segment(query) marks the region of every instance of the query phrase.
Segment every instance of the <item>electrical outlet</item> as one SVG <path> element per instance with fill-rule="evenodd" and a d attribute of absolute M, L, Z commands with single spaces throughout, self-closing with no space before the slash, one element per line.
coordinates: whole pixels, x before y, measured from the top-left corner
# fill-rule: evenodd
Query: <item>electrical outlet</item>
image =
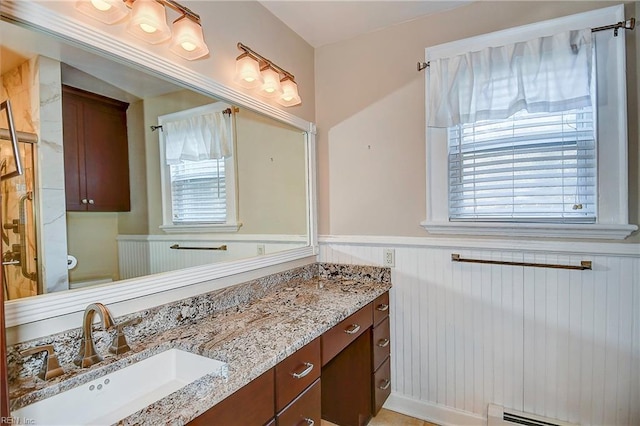
<path fill-rule="evenodd" d="M 385 267 L 395 267 L 395 250 L 393 249 L 384 249 L 383 256 L 384 257 L 383 262 Z"/>
<path fill-rule="evenodd" d="M 265 253 L 265 245 L 263 244 L 258 244 L 257 247 L 257 255 L 264 255 Z"/>

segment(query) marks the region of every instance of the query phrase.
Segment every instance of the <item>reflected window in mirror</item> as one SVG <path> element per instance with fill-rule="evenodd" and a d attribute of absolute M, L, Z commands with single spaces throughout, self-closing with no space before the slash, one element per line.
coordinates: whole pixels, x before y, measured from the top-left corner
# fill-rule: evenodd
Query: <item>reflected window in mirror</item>
<path fill-rule="evenodd" d="M 160 129 L 159 135 L 162 188 L 163 222 L 162 229 L 168 232 L 187 232 L 194 229 L 211 232 L 236 232 L 240 225 L 237 219 L 236 163 L 235 146 L 235 127 L 233 111 L 230 105 L 219 102 L 164 115 L 158 118 Z"/>

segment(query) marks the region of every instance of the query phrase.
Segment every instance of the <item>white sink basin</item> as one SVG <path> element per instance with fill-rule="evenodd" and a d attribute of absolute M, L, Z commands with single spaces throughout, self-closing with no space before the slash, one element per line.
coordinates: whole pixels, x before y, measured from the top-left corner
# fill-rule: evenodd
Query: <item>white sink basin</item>
<path fill-rule="evenodd" d="M 228 369 L 226 363 L 177 349 L 170 349 L 80 386 L 12 412 L 13 417 L 32 420 L 36 425 L 110 425 L 140 410 L 208 374 L 213 374 L 227 378 Z"/>

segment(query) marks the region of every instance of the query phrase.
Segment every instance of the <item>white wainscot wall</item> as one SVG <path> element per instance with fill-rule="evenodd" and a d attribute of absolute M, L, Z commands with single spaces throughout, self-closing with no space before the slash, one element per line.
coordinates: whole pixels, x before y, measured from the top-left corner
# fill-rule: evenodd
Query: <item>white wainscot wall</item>
<path fill-rule="evenodd" d="M 639 244 L 563 243 L 528 241 L 462 240 L 383 237 L 325 237 L 320 240 L 320 261 L 353 264 L 383 265 L 384 248 L 395 249 L 395 266 L 392 270 L 391 311 L 392 355 L 392 395 L 385 407 L 441 424 L 486 424 L 487 404 L 492 403 L 511 409 L 584 425 L 640 425 L 640 248 Z M 583 271 L 451 262 L 451 253 L 478 259 L 579 265 L 581 260 L 593 261 L 593 271 Z"/>
<path fill-rule="evenodd" d="M 307 237 L 294 235 L 268 235 L 205 236 L 201 235 L 118 235 L 118 254 L 120 279 L 125 279 L 137 277 L 212 263 L 229 261 L 250 258 L 262 254 L 270 254 L 286 250 L 308 246 Z M 219 247 L 225 245 L 227 250 L 205 250 L 171 249 L 174 244 L 184 247 Z"/>

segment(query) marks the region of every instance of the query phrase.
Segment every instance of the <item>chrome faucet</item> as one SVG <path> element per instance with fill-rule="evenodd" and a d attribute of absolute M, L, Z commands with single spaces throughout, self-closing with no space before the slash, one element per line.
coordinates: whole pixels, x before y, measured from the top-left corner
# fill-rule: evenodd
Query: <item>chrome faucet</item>
<path fill-rule="evenodd" d="M 103 359 L 95 350 L 92 332 L 93 319 L 95 314 L 98 313 L 101 319 L 103 327 L 106 329 L 111 329 L 114 325 L 114 321 L 107 307 L 100 303 L 92 303 L 85 309 L 83 321 L 83 329 L 79 353 L 74 360 L 75 364 L 83 368 L 87 368 L 94 364 L 99 362 Z"/>

